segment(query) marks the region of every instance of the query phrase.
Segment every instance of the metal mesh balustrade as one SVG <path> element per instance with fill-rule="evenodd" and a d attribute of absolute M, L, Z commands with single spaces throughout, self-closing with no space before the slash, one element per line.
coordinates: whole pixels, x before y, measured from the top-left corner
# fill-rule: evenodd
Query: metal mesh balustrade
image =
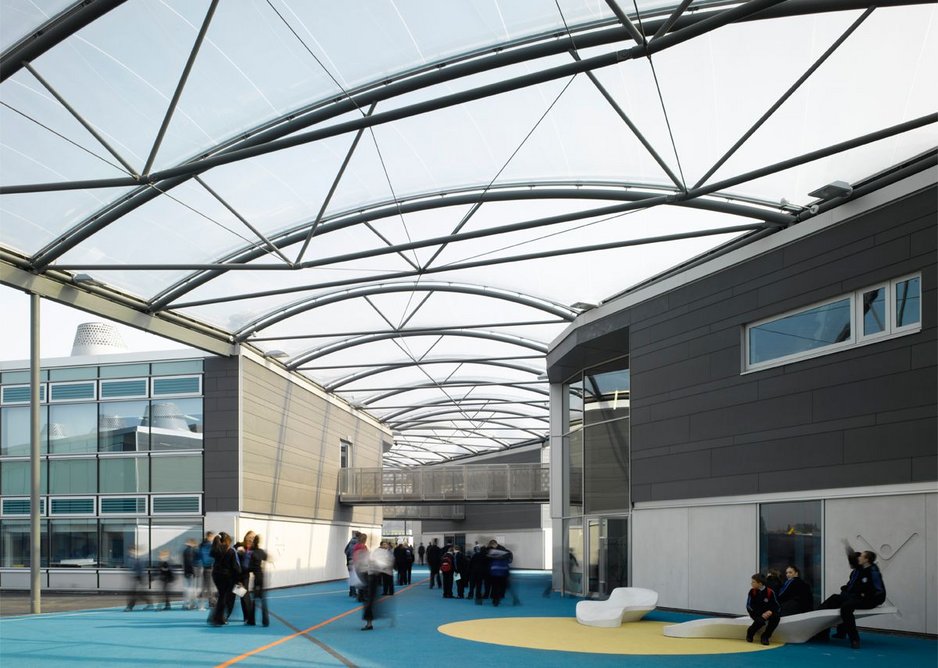
<path fill-rule="evenodd" d="M 547 502 L 549 498 L 549 465 L 545 463 L 532 464 L 498 464 L 424 467 L 412 469 L 350 468 L 340 470 L 339 494 L 341 503 L 364 505 L 371 504 L 441 504 L 465 502 Z"/>

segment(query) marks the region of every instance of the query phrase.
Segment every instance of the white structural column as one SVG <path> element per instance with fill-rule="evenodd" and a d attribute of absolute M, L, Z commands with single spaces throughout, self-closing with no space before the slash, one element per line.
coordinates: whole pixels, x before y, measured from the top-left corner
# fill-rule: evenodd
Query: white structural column
<path fill-rule="evenodd" d="M 30 332 L 30 455 L 30 572 L 31 612 L 38 615 L 41 611 L 41 586 L 40 582 L 41 548 L 39 493 L 41 481 L 40 472 L 40 399 L 39 389 L 40 371 L 40 298 L 38 294 L 30 293 L 31 307 Z"/>

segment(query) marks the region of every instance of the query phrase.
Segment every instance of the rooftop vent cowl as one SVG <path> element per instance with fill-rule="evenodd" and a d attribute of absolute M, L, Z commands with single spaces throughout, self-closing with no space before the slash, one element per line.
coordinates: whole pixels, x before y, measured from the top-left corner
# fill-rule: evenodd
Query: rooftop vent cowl
<path fill-rule="evenodd" d="M 126 352 L 128 349 L 117 329 L 111 324 L 99 322 L 91 322 L 78 325 L 72 347 L 71 356 L 99 355 Z"/>

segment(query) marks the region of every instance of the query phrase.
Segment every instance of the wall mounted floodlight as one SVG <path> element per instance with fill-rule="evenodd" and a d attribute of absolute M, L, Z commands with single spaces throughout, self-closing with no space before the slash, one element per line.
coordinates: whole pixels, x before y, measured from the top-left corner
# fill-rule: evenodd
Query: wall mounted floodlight
<path fill-rule="evenodd" d="M 92 286 L 103 287 L 104 284 L 86 273 L 77 273 L 72 278 L 72 282 L 79 285 L 86 286 Z"/>
<path fill-rule="evenodd" d="M 852 186 L 846 182 L 838 180 L 809 193 L 809 196 L 817 198 L 821 200 L 829 200 L 846 197 L 852 194 L 853 190 Z"/>
<path fill-rule="evenodd" d="M 597 305 L 595 304 L 579 301 L 570 305 L 570 308 L 580 313 L 596 308 Z"/>
<path fill-rule="evenodd" d="M 264 353 L 264 357 L 269 358 L 283 358 L 290 357 L 288 353 L 282 350 L 274 349 Z"/>

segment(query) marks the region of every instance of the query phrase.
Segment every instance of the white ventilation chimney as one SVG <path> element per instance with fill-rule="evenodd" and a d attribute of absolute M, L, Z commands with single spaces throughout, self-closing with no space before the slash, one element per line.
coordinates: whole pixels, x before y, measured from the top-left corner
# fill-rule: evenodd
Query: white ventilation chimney
<path fill-rule="evenodd" d="M 100 322 L 80 323 L 77 328 L 73 344 L 71 355 L 76 356 L 110 354 L 124 352 L 128 350 L 120 334 L 113 325 Z"/>

